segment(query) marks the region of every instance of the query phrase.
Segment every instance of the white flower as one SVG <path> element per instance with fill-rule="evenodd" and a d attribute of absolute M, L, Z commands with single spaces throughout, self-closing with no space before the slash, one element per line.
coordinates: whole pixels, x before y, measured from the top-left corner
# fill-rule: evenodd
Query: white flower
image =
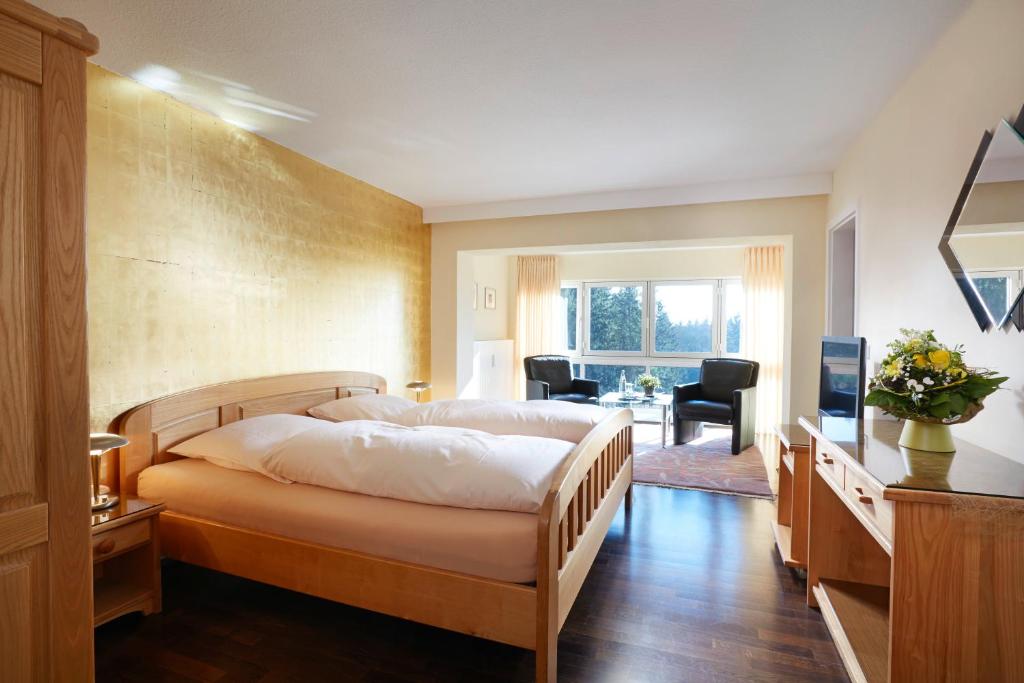
<path fill-rule="evenodd" d="M 925 377 L 922 382 L 926 385 L 933 385 L 934 381 L 929 377 Z"/>

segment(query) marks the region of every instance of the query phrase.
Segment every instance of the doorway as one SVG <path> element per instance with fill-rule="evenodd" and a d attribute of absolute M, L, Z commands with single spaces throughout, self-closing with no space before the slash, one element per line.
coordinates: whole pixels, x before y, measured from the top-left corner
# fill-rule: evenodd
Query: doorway
<path fill-rule="evenodd" d="M 857 274 L 857 235 L 856 214 L 842 220 L 829 231 L 828 246 L 829 271 L 828 290 L 827 334 L 837 336 L 853 336 L 856 330 L 857 316 L 856 296 Z"/>

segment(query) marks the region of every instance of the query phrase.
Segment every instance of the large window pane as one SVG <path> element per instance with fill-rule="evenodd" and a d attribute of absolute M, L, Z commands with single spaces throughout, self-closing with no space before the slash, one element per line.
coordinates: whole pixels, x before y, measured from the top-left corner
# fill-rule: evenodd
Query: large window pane
<path fill-rule="evenodd" d="M 617 391 L 621 373 L 625 370 L 627 382 L 635 383 L 636 377 L 645 372 L 645 366 L 619 365 L 602 365 L 587 363 L 584 371 L 587 379 L 598 380 L 601 394 Z"/>
<path fill-rule="evenodd" d="M 578 288 L 574 287 L 562 287 L 561 292 L 562 302 L 564 306 L 564 311 L 567 327 L 566 331 L 567 347 L 568 351 L 577 351 L 577 340 L 578 292 Z"/>
<path fill-rule="evenodd" d="M 655 351 L 661 353 L 711 353 L 713 349 L 713 332 L 712 323 L 714 304 L 714 283 L 678 283 L 676 284 L 658 284 L 654 286 L 655 314 Z"/>
<path fill-rule="evenodd" d="M 651 374 L 657 377 L 661 380 L 661 387 L 659 391 L 666 392 L 670 392 L 674 386 L 684 384 L 698 382 L 700 375 L 700 367 L 687 367 L 661 366 L 659 367 L 651 367 Z"/>
<path fill-rule="evenodd" d="M 741 343 L 740 339 L 742 311 L 744 306 L 742 284 L 737 281 L 727 281 L 724 285 L 724 292 L 723 313 L 725 329 L 724 334 L 725 347 L 724 352 L 728 354 L 736 354 L 740 352 Z"/>
<path fill-rule="evenodd" d="M 589 319 L 589 351 L 642 352 L 643 324 L 643 288 L 639 286 L 593 286 L 588 289 Z"/>

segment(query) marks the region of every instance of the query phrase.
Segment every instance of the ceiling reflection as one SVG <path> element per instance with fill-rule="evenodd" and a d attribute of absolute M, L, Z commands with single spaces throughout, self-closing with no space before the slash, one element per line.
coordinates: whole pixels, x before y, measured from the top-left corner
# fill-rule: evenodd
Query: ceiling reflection
<path fill-rule="evenodd" d="M 245 84 L 198 71 L 181 72 L 159 64 L 150 64 L 133 73 L 130 77 L 146 86 L 165 93 L 186 104 L 211 113 L 231 124 L 249 131 L 268 132 L 279 128 L 287 122 L 309 122 L 318 115 L 313 111 L 261 95 Z"/>

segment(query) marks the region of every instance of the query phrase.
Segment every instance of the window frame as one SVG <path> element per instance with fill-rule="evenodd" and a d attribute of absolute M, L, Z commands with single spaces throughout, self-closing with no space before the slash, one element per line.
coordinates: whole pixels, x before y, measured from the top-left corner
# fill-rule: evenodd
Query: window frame
<path fill-rule="evenodd" d="M 730 277 L 728 278 L 720 278 L 718 282 L 719 310 L 718 308 L 720 343 L 719 347 L 720 351 L 719 357 L 728 358 L 739 358 L 742 354 L 744 329 L 743 320 L 745 311 L 741 310 L 740 317 L 740 347 L 738 351 L 730 353 L 726 348 L 728 336 L 728 319 L 725 314 L 726 287 L 733 282 L 739 284 L 742 293 L 742 278 L 738 277 Z"/>
<path fill-rule="evenodd" d="M 574 281 L 562 281 L 560 287 L 560 299 L 561 297 L 561 290 L 568 289 L 576 289 L 576 317 L 574 323 L 576 343 L 576 349 L 568 349 L 568 337 L 566 337 L 566 354 L 574 358 L 582 355 L 583 335 L 582 323 L 583 289 L 582 282 L 573 280 Z"/>
<path fill-rule="evenodd" d="M 648 283 L 643 281 L 618 281 L 599 280 L 595 281 L 582 281 L 582 293 L 584 297 L 582 301 L 578 299 L 578 311 L 582 306 L 583 328 L 582 343 L 576 344 L 582 347 L 581 355 L 586 356 L 619 357 L 646 357 L 645 351 L 648 347 L 648 339 L 649 327 L 647 319 L 649 315 L 648 306 Z M 641 339 L 640 350 L 636 351 L 618 350 L 595 350 L 591 348 L 591 319 L 590 308 L 591 290 L 595 288 L 615 288 L 638 287 L 641 291 Z"/>
<path fill-rule="evenodd" d="M 734 276 L 718 278 L 682 278 L 644 281 L 626 280 L 565 280 L 559 285 L 563 289 L 575 288 L 577 292 L 577 317 L 575 322 L 577 339 L 577 350 L 565 351 L 573 364 L 579 366 L 580 377 L 588 377 L 587 367 L 594 365 L 621 365 L 641 367 L 649 374 L 654 367 L 686 367 L 699 368 L 704 358 L 719 357 L 739 357 L 740 353 L 726 353 L 727 323 L 725 316 L 725 286 L 731 283 L 738 283 L 742 286 L 742 278 Z M 654 297 L 654 285 L 703 283 L 714 283 L 713 322 L 713 352 L 706 353 L 653 352 L 656 320 L 656 305 Z M 606 351 L 594 351 L 589 349 L 589 310 L 590 286 L 641 287 L 644 299 L 643 312 L 642 350 L 638 352 Z M 662 386 L 661 391 L 670 391 L 672 387 Z"/>

